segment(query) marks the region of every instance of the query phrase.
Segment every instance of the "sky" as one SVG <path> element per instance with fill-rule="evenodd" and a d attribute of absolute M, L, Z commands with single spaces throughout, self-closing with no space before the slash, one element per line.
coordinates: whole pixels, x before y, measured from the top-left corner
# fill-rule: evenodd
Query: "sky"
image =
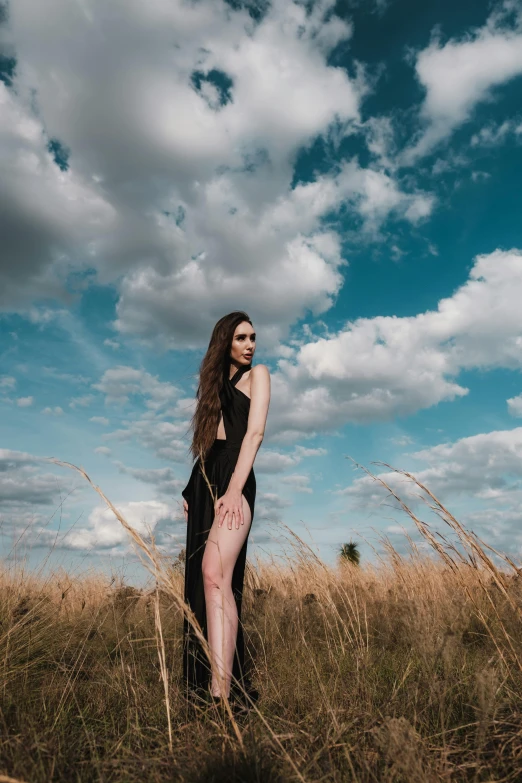
<path fill-rule="evenodd" d="M 522 227 L 522 2 L 375 0 L 265 0 L 111 0 L 18 0 L 0 5 L 0 540 L 3 563 L 117 573 L 134 582 L 144 576 L 125 530 L 82 474 L 49 458 L 79 465 L 140 533 L 152 534 L 164 557 L 175 558 L 186 541 L 180 494 L 190 475 L 190 428 L 199 368 L 215 322 L 229 311 L 246 310 L 257 332 L 256 362 L 270 368 L 272 393 L 265 436 L 254 465 L 258 493 L 248 551 L 252 560 L 285 557 L 296 534 L 330 565 L 344 542 L 357 541 L 364 561 L 378 559 L 386 539 L 401 553 L 416 529 L 361 466 L 386 479 L 420 513 L 429 513 L 407 482 L 381 464 L 412 472 L 467 526 L 488 543 L 520 560 L 522 544 Z"/>

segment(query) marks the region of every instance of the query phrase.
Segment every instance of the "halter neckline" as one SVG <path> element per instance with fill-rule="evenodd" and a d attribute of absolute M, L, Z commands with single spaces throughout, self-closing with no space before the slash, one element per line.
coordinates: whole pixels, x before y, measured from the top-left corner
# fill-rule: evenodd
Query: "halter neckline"
<path fill-rule="evenodd" d="M 229 378 L 231 384 L 235 387 L 236 383 L 244 372 L 248 371 L 252 367 L 251 363 L 247 365 L 243 365 L 239 367 L 231 378 Z"/>

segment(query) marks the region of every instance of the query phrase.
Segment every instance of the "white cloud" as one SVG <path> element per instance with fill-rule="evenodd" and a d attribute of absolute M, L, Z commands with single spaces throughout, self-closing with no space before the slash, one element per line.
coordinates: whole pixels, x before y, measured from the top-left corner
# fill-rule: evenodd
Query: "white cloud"
<path fill-rule="evenodd" d="M 99 446 L 94 449 L 94 452 L 98 454 L 106 456 L 110 456 L 112 454 L 112 450 L 109 448 L 105 446 Z"/>
<path fill-rule="evenodd" d="M 471 174 L 471 179 L 475 182 L 481 181 L 485 181 L 491 178 L 491 174 L 489 172 L 481 171 L 477 171 L 472 171 Z"/>
<path fill-rule="evenodd" d="M 45 366 L 41 369 L 44 375 L 57 380 L 62 380 L 71 383 L 84 385 L 90 383 L 90 379 L 84 376 L 60 371 L 53 367 Z"/>
<path fill-rule="evenodd" d="M 114 349 L 114 350 L 118 350 L 121 346 L 119 342 L 112 339 L 106 338 L 108 339 L 105 339 L 103 344 Z"/>
<path fill-rule="evenodd" d="M 115 325 L 120 331 L 173 348 L 201 347 L 217 318 L 240 301 L 264 331 L 265 344 L 275 349 L 297 317 L 324 312 L 332 305 L 342 285 L 340 237 L 336 231 L 323 228 L 323 218 L 345 205 L 359 219 L 360 237 L 373 238 L 390 215 L 416 224 L 433 210 L 434 196 L 418 191 L 405 193 L 380 162 L 367 170 L 350 160 L 337 172 L 291 190 L 296 152 L 321 135 L 341 137 L 360 129 L 360 102 L 370 89 L 361 63 L 352 61 L 353 79 L 346 69 L 327 65 L 328 55 L 339 42 L 351 40 L 352 26 L 333 14 L 335 0 L 321 0 L 307 11 L 301 2 L 273 0 L 259 23 L 221 0 L 134 2 L 92 0 L 88 9 L 62 0 L 50 0 L 45 14 L 36 0 L 19 0 L 10 11 L 9 34 L 17 60 L 15 91 L 3 90 L 6 124 L 3 145 L 9 153 L 9 176 L 3 179 L 9 222 L 9 257 L 22 259 L 4 269 L 5 308 L 23 306 L 38 295 L 59 296 L 68 272 L 87 273 L 76 283 L 80 291 L 92 282 L 116 285 L 119 296 Z M 69 171 L 60 171 L 45 146 L 52 137 L 71 150 Z M 211 78 L 218 71 L 230 80 L 230 97 Z M 87 54 L 85 40 L 97 40 L 96 58 Z M 115 339 L 104 343 L 116 349 Z"/>
<path fill-rule="evenodd" d="M 110 422 L 108 418 L 100 416 L 94 416 L 89 419 L 90 422 L 100 424 L 104 426 L 108 426 Z"/>
<path fill-rule="evenodd" d="M 513 416 L 518 417 L 522 417 L 522 394 L 517 396 L 516 396 L 507 400 L 508 407 L 509 413 Z"/>
<path fill-rule="evenodd" d="M 2 529 L 3 539 L 3 558 L 8 559 L 15 550 L 14 546 L 10 551 L 10 545 L 16 544 L 17 549 L 25 536 L 24 544 L 30 543 L 31 547 L 37 546 L 39 542 L 38 537 L 35 533 L 35 529 L 43 529 L 41 526 L 48 522 L 48 517 L 25 505 L 12 503 L 8 508 L 4 507 L 0 512 L 0 524 Z"/>
<path fill-rule="evenodd" d="M 294 455 L 278 452 L 274 450 L 262 447 L 256 456 L 255 465 L 256 472 L 272 474 L 277 474 L 286 469 L 295 466 L 299 461 Z"/>
<path fill-rule="evenodd" d="M 257 472 L 269 474 L 279 474 L 288 468 L 292 468 L 301 462 L 303 458 L 319 456 L 323 456 L 328 452 L 323 448 L 311 448 L 300 445 L 296 445 L 291 452 L 284 453 L 266 447 L 262 447 L 256 456 L 255 467 Z"/>
<path fill-rule="evenodd" d="M 191 417 L 196 407 L 196 399 L 194 395 L 193 397 L 179 398 L 176 402 L 174 406 L 165 410 L 165 416 L 187 420 Z"/>
<path fill-rule="evenodd" d="M 453 295 L 440 301 L 437 309 L 409 317 L 391 317 L 362 318 L 348 324 L 336 334 L 308 342 L 299 348 L 294 360 L 280 359 L 278 371 L 272 375 L 272 403 L 266 431 L 271 438 L 289 441 L 321 431 L 337 429 L 348 421 L 363 422 L 387 419 L 395 415 L 403 415 L 467 394 L 467 389 L 458 384 L 457 377 L 462 369 L 502 367 L 519 370 L 522 366 L 522 312 L 519 305 L 522 298 L 522 252 L 514 249 L 476 257 L 468 279 Z"/>
<path fill-rule="evenodd" d="M 291 160 L 296 150 L 334 122 L 347 123 L 357 118 L 360 97 L 366 88 L 362 79 L 351 81 L 343 69 L 326 66 L 327 53 L 340 41 L 351 37 L 351 27 L 334 16 L 325 24 L 323 18 L 334 2 L 320 2 L 308 16 L 302 5 L 276 0 L 260 24 L 255 26 L 246 12 L 233 11 L 227 3 L 209 0 L 195 4 L 158 0 L 153 6 L 115 2 L 110 10 L 102 0 L 94 0 L 87 14 L 63 0 L 53 0 L 44 15 L 35 0 L 21 0 L 11 10 L 8 28 L 18 60 L 15 95 L 2 86 L 11 144 L 34 163 L 22 180 L 23 161 L 12 155 L 12 180 L 3 180 L 13 193 L 15 181 L 22 189 L 12 208 L 19 211 L 36 200 L 43 215 L 28 210 L 24 243 L 22 232 L 10 236 L 21 245 L 27 265 L 39 248 L 39 272 L 50 287 L 56 266 L 46 245 L 59 247 L 65 257 L 83 252 L 103 283 L 117 279 L 122 271 L 153 269 L 160 275 L 181 273 L 201 249 L 202 238 L 208 246 L 203 274 L 211 286 L 218 265 L 226 276 L 234 273 L 234 264 L 219 254 L 220 234 L 209 230 L 199 238 L 198 225 L 212 222 L 213 199 L 226 199 L 227 182 L 234 177 L 240 205 L 257 214 L 256 204 L 270 203 L 287 190 L 292 174 Z M 233 100 L 212 108 L 194 86 L 194 73 L 210 74 L 216 68 L 232 80 Z M 41 126 L 72 150 L 70 171 L 60 172 L 46 149 Z M 180 206 L 194 230 L 187 233 L 163 213 L 178 214 Z M 86 55 L 84 43 L 94 35 L 98 41 L 96 59 Z M 245 164 L 266 169 L 253 179 Z M 139 183 L 139 188 L 120 187 L 121 181 Z M 40 115 L 29 110 L 30 100 L 36 101 Z M 62 226 L 48 219 L 63 213 Z M 219 166 L 229 172 L 222 178 L 214 173 Z M 110 117 L 103 127 L 93 118 Z M 229 231 L 237 220 L 228 217 Z M 211 82 L 203 80 L 208 96 Z M 50 20 L 60 18 L 59 28 Z M 70 203 L 63 210 L 60 199 Z"/>
<path fill-rule="evenodd" d="M 16 379 L 13 377 L 4 375 L 0 377 L 0 388 L 13 390 L 16 386 Z"/>
<path fill-rule="evenodd" d="M 186 479 L 181 479 L 177 478 L 173 470 L 169 467 L 150 469 L 152 468 L 131 468 L 118 461 L 114 464 L 116 464 L 120 472 L 129 475 L 143 483 L 155 485 L 159 493 L 166 494 L 170 496 L 179 494 L 186 484 Z"/>
<path fill-rule="evenodd" d="M 395 445 L 403 447 L 409 445 L 413 442 L 413 440 L 410 436 L 406 435 L 402 435 L 402 436 L 391 438 L 391 442 Z"/>
<path fill-rule="evenodd" d="M 491 508 L 467 514 L 465 519 L 467 527 L 473 530 L 480 538 L 500 551 L 517 552 L 519 555 L 522 551 L 522 513 L 519 506 L 507 509 L 499 509 Z"/>
<path fill-rule="evenodd" d="M 417 78 L 426 91 L 426 96 L 421 109 L 420 117 L 425 127 L 416 143 L 408 147 L 401 156 L 402 162 L 411 165 L 417 158 L 430 152 L 434 146 L 451 134 L 453 130 L 471 118 L 474 109 L 480 103 L 494 101 L 494 89 L 522 74 L 522 26 L 520 18 L 513 24 L 509 17 L 507 3 L 494 10 L 484 25 L 469 32 L 459 40 L 451 39 L 442 44 L 438 29 L 428 46 L 416 54 L 415 65 Z"/>
<path fill-rule="evenodd" d="M 29 407 L 33 405 L 34 399 L 32 396 L 26 396 L 28 397 L 23 397 L 17 398 L 16 403 L 18 407 Z"/>
<path fill-rule="evenodd" d="M 274 522 L 278 522 L 283 518 L 281 514 L 282 510 L 292 505 L 290 501 L 281 497 L 277 493 L 269 492 L 261 492 L 257 494 L 254 512 L 254 519 L 260 522 L 261 520 Z M 267 537 L 262 535 L 257 526 L 255 526 L 252 531 L 256 544 Z"/>
<path fill-rule="evenodd" d="M 93 399 L 93 395 L 85 395 L 73 398 L 69 401 L 69 407 L 74 409 L 80 407 L 88 407 L 91 403 Z"/>
<path fill-rule="evenodd" d="M 398 167 L 397 154 L 398 150 L 395 135 L 395 131 L 391 117 L 383 116 L 370 117 L 361 124 L 361 130 L 364 134 L 367 147 L 378 165 L 384 170 L 390 172 L 395 172 Z"/>
<path fill-rule="evenodd" d="M 303 474 L 291 474 L 280 478 L 280 480 L 282 483 L 290 485 L 295 491 L 303 493 L 312 493 L 313 491 L 309 485 L 310 481 L 310 476 Z"/>
<path fill-rule="evenodd" d="M 409 454 L 414 461 L 430 465 L 423 468 L 409 468 L 411 472 L 437 496 L 443 501 L 456 496 L 467 496 L 498 500 L 514 489 L 522 488 L 522 427 L 511 430 L 494 431 L 463 438 L 455 442 L 444 443 Z M 362 507 L 370 501 L 382 502 L 386 491 L 368 476 L 355 480 L 351 486 L 337 492 L 356 499 Z M 386 472 L 378 474 L 394 489 L 411 499 L 418 495 L 419 490 L 400 474 Z"/>
<path fill-rule="evenodd" d="M 72 171 L 63 172 L 58 169 L 46 147 L 46 140 L 41 121 L 31 108 L 30 95 L 26 99 L 8 90 L 4 83 L 0 81 L 0 148 L 2 152 L 2 175 L 0 179 L 0 231 L 5 262 L 0 267 L 0 309 L 9 310 L 18 307 L 25 308 L 29 319 L 35 322 L 53 316 L 50 310 L 40 312 L 31 306 L 32 300 L 44 296 L 62 295 L 64 278 L 67 272 L 66 257 L 80 256 L 87 251 L 87 244 L 112 216 L 112 210 L 81 175 Z M 23 63 L 17 66 L 23 70 Z"/>
<path fill-rule="evenodd" d="M 522 499 L 522 427 L 511 430 L 491 431 L 420 450 L 409 455 L 413 463 L 407 469 L 450 509 L 457 499 L 466 506 L 460 515 L 460 521 L 477 531 L 490 543 L 499 541 L 504 551 L 519 551 L 522 540 L 520 533 L 520 506 Z M 378 482 L 367 476 L 355 479 L 353 484 L 335 493 L 349 498 L 356 508 L 367 511 L 382 507 L 384 515 L 389 516 L 389 506 L 397 510 L 397 505 Z M 420 500 L 421 491 L 410 480 L 399 474 L 387 471 L 377 474 L 412 508 L 419 507 L 424 519 L 429 510 Z M 478 503 L 483 507 L 477 509 L 471 508 Z M 437 519 L 432 524 L 437 527 Z"/>
<path fill-rule="evenodd" d="M 301 445 L 297 445 L 294 450 L 295 455 L 301 458 L 308 457 L 324 456 L 328 453 L 326 449 L 321 447 L 314 448 L 312 447 L 306 447 Z"/>
<path fill-rule="evenodd" d="M 416 452 L 411 456 L 432 466 L 421 473 L 422 480 L 430 481 L 435 491 L 449 494 L 467 492 L 480 496 L 492 490 L 505 489 L 509 484 L 509 478 L 522 478 L 522 428 L 516 428 L 512 430 L 496 431 L 463 438 L 453 443 L 446 443 Z"/>
<path fill-rule="evenodd" d="M 384 220 L 391 214 L 415 223 L 429 215 L 434 205 L 434 196 L 422 192 L 404 193 L 386 173 L 361 168 L 354 160 L 342 164 L 338 175 L 322 175 L 312 182 L 300 185 L 265 204 L 248 205 L 241 190 L 244 185 L 237 176 L 222 175 L 210 182 L 201 195 L 201 215 L 187 216 L 186 228 L 206 249 L 184 266 L 169 273 L 149 267 L 127 275 L 122 283 L 116 326 L 120 331 L 148 338 L 163 333 L 163 342 L 170 347 L 179 347 L 180 343 L 195 346 L 205 339 L 219 311 L 235 309 L 238 299 L 263 331 L 265 343 L 271 348 L 282 335 L 287 326 L 309 309 L 317 315 L 329 309 L 344 282 L 339 269 L 346 263 L 342 258 L 339 234 L 321 228 L 322 217 L 344 204 L 350 205 L 361 217 L 363 233 L 377 232 Z M 218 268 L 208 275 L 208 265 L 211 258 L 216 259 Z M 197 325 L 193 320 L 193 312 L 199 313 Z"/>
<path fill-rule="evenodd" d="M 490 123 L 482 128 L 471 137 L 470 143 L 472 147 L 480 146 L 487 147 L 492 147 L 500 145 L 510 136 L 517 136 L 521 131 L 522 127 L 520 120 L 510 119 L 499 123 Z"/>
<path fill-rule="evenodd" d="M 450 173 L 463 168 L 469 168 L 471 163 L 469 158 L 461 152 L 456 152 L 452 150 L 444 150 L 444 156 L 436 159 L 431 168 L 431 172 L 435 177 L 439 177 L 441 174 Z"/>
<path fill-rule="evenodd" d="M 25 533 L 32 546 L 46 546 L 102 553 L 130 551 L 130 539 L 128 534 L 106 506 L 98 506 L 91 511 L 87 522 L 80 526 L 79 521 L 83 519 L 79 509 L 72 516 L 66 507 L 74 495 L 77 501 L 87 491 L 85 483 L 72 473 L 58 468 L 56 473 L 51 473 L 49 460 L 28 453 L 0 448 L 0 524 L 5 533 L 18 537 Z M 152 500 L 114 503 L 130 524 L 146 537 L 149 525 L 159 535 L 161 547 L 183 537 L 185 533 L 177 527 L 172 528 L 172 523 L 180 519 L 179 503 L 170 504 L 154 499 Z M 126 473 L 156 486 L 161 493 L 179 489 L 169 469 L 134 471 L 123 466 Z M 59 513 L 63 520 L 63 532 L 48 527 L 54 515 Z M 169 523 L 167 532 L 158 528 L 162 520 Z M 66 530 L 67 519 L 75 523 Z M 79 508 L 85 510 L 85 502 Z"/>
<path fill-rule="evenodd" d="M 43 459 L 25 452 L 6 449 L 0 449 L 0 505 L 10 507 L 13 503 L 18 506 L 39 505 L 47 506 L 54 504 L 59 496 L 60 491 L 66 483 L 49 472 L 44 472 L 46 465 Z"/>
<path fill-rule="evenodd" d="M 168 382 L 164 382 L 147 372 L 127 366 L 118 366 L 105 371 L 99 382 L 92 386 L 106 395 L 106 405 L 114 404 L 124 406 L 132 398 L 135 407 L 138 399 L 144 403 L 145 410 L 132 419 L 125 419 L 117 430 L 102 435 L 104 440 L 130 441 L 134 439 L 142 446 L 152 451 L 159 459 L 186 463 L 189 457 L 187 436 L 189 432 L 189 419 L 195 404 L 195 399 L 181 398 L 178 387 Z M 104 417 L 94 417 L 98 423 L 109 423 Z"/>
<path fill-rule="evenodd" d="M 94 383 L 92 387 L 106 394 L 106 404 L 116 404 L 123 405 L 128 402 L 131 395 L 145 398 L 147 407 L 152 410 L 157 410 L 174 401 L 179 393 L 177 387 L 167 382 L 162 382 L 146 371 L 120 365 L 106 371 L 98 383 Z"/>
<path fill-rule="evenodd" d="M 59 538 L 59 546 L 66 549 L 79 550 L 92 550 L 101 551 L 130 549 L 130 536 L 111 510 L 104 506 L 98 506 L 90 513 L 87 526 L 83 527 L 75 526 Z M 167 503 L 153 500 L 117 503 L 113 504 L 130 525 L 142 536 L 147 537 L 149 533 L 154 531 L 160 521 L 165 520 L 173 520 L 177 517 L 174 508 Z"/>
<path fill-rule="evenodd" d="M 151 450 L 160 459 L 183 463 L 187 462 L 189 455 L 189 444 L 187 440 L 182 440 L 187 434 L 190 422 L 172 422 L 157 418 L 142 418 L 135 421 L 123 421 L 124 427 L 102 436 L 105 440 L 129 441 L 135 439 L 144 447 Z"/>
<path fill-rule="evenodd" d="M 43 409 L 42 408 L 42 413 L 46 415 L 55 416 L 60 416 L 64 415 L 64 413 L 63 409 L 59 406 L 49 407 L 49 406 Z"/>

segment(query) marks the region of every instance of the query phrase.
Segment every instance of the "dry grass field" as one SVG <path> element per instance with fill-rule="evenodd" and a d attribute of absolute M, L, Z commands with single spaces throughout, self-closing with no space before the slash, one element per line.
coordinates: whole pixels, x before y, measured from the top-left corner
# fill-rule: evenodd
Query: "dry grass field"
<path fill-rule="evenodd" d="M 429 555 L 411 544 L 411 554 L 402 557 L 388 545 L 387 557 L 376 566 L 343 564 L 327 567 L 298 539 L 284 568 L 273 563 L 248 563 L 243 608 L 248 654 L 260 699 L 247 718 L 220 715 L 212 708 L 191 711 L 180 694 L 183 573 L 181 563 L 165 566 L 151 544 L 134 537 L 155 576 L 155 587 L 147 591 L 111 583 L 102 576 L 73 579 L 63 572 L 44 578 L 14 570 L 1 573 L 0 614 L 0 782 L 12 779 L 29 783 L 93 781 L 134 783 L 332 781 L 435 783 L 439 781 L 518 781 L 522 779 L 522 577 L 508 558 L 494 555 L 431 497 L 430 501 L 460 545 L 452 549 L 444 538 L 436 538 L 410 510 L 421 536 L 432 546 Z"/>

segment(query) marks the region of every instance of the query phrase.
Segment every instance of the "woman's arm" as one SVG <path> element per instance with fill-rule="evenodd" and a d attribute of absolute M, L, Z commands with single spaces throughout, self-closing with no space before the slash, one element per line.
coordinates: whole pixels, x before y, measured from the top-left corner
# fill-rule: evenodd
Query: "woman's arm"
<path fill-rule="evenodd" d="M 232 530 L 233 518 L 237 528 L 244 523 L 241 494 L 254 463 L 255 457 L 263 439 L 270 399 L 270 375 L 268 369 L 265 365 L 257 365 L 251 369 L 250 406 L 247 428 L 241 447 L 236 466 L 225 494 L 215 502 L 215 512 L 219 517 L 219 527 L 223 524 L 228 513 L 228 527 Z"/>

